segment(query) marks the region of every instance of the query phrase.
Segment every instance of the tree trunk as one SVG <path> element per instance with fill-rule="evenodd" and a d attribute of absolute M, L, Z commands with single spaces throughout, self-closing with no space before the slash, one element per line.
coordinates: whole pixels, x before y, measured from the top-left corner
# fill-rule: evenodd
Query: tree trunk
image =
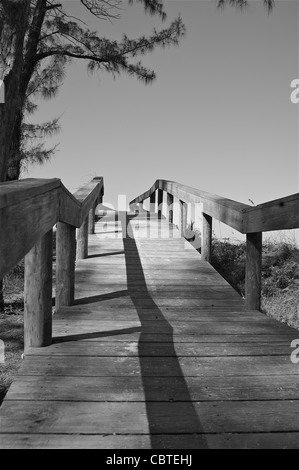
<path fill-rule="evenodd" d="M 1 65 L 4 71 L 5 103 L 0 105 L 0 183 L 6 180 L 11 143 L 14 131 L 17 116 L 21 108 L 23 100 L 20 94 L 20 87 L 22 76 L 24 61 L 23 53 L 25 37 L 29 18 L 30 8 L 30 0 L 23 0 L 16 3 L 11 2 L 4 4 L 5 12 L 5 19 L 7 22 L 1 29 L 0 33 L 1 61 Z M 11 58 L 13 56 L 13 62 L 10 66 Z"/>
<path fill-rule="evenodd" d="M 3 284 L 3 280 L 0 280 L 0 311 L 4 311 L 4 301 Z"/>
<path fill-rule="evenodd" d="M 23 113 L 20 111 L 18 111 L 17 116 L 15 123 L 11 145 L 9 153 L 7 174 L 6 177 L 6 181 L 11 181 L 20 179 L 21 165 L 21 143 L 22 127 Z"/>

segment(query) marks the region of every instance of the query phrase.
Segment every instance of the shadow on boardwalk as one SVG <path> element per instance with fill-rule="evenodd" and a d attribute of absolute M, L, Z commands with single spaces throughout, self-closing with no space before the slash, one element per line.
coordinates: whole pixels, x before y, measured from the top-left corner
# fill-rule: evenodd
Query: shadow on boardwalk
<path fill-rule="evenodd" d="M 190 448 L 207 448 L 207 443 L 203 433 L 203 429 L 197 413 L 192 401 L 175 349 L 173 339 L 173 328 L 165 318 L 148 291 L 146 282 L 137 246 L 134 238 L 123 238 L 125 254 L 127 277 L 128 292 L 135 307 L 141 324 L 141 333 L 139 338 L 138 349 L 141 373 L 146 405 L 146 409 L 151 439 L 151 448 L 166 448 L 169 434 L 176 433 L 180 422 L 188 423 L 187 428 L 193 431 L 190 435 Z M 155 357 L 152 353 L 152 347 L 148 340 L 148 327 L 146 327 L 147 317 L 146 309 L 150 309 L 154 314 L 160 326 L 160 331 L 169 338 L 165 344 L 165 356 L 173 358 L 172 368 L 170 376 L 175 377 L 180 396 L 180 411 L 183 411 L 184 416 L 178 416 L 176 403 L 171 398 L 173 390 L 169 392 L 171 407 L 165 405 L 165 413 L 161 412 L 163 409 L 163 402 L 159 408 L 156 402 L 151 402 L 152 378 L 153 375 L 158 378 L 165 379 L 165 369 L 163 366 L 163 358 L 157 354 L 156 358 L 161 358 L 161 361 L 154 361 Z M 148 361 L 148 357 L 152 358 L 155 365 L 152 370 L 149 370 Z M 146 300 L 147 308 L 140 307 L 140 297 L 142 294 L 142 300 Z M 161 391 L 165 397 L 165 381 L 161 381 Z M 136 286 L 135 282 L 136 274 L 141 282 Z M 181 430 L 180 434 L 185 434 L 186 430 Z M 125 218 L 121 219 L 124 223 Z M 147 331 L 146 335 L 143 330 Z"/>

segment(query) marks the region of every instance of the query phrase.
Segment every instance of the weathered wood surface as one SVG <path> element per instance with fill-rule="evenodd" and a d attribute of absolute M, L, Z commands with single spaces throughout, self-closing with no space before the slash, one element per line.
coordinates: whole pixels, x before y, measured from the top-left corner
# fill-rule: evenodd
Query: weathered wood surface
<path fill-rule="evenodd" d="M 68 306 L 73 304 L 74 298 L 75 269 L 76 249 L 76 228 L 70 225 L 60 222 L 57 224 L 56 241 L 56 310 L 63 306 Z"/>
<path fill-rule="evenodd" d="M 250 233 L 299 228 L 299 193 L 264 203 L 254 207 L 214 194 L 171 181 L 158 179 L 150 189 L 134 199 L 130 204 L 134 204 L 149 198 L 155 190 L 162 190 L 183 201 L 189 203 L 203 203 L 205 213 L 210 216 L 234 228 L 242 233 Z"/>
<path fill-rule="evenodd" d="M 39 347 L 51 345 L 52 340 L 52 248 L 53 238 L 52 229 L 44 235 L 25 257 L 25 275 L 24 298 L 24 340 L 25 352 L 30 347 Z"/>
<path fill-rule="evenodd" d="M 244 232 L 251 233 L 265 231 L 299 228 L 299 192 L 290 196 L 285 197 L 252 207 L 245 209 L 244 214 Z"/>
<path fill-rule="evenodd" d="M 212 217 L 204 213 L 203 214 L 203 223 L 202 244 L 201 248 L 202 260 L 204 261 L 211 262 L 212 247 Z"/>
<path fill-rule="evenodd" d="M 59 179 L 44 180 L 36 179 L 30 179 L 0 183 L 0 279 L 23 258 L 40 239 L 59 221 L 76 227 L 80 227 L 91 209 L 103 193 L 103 177 L 97 177 L 79 190 L 73 195 L 65 188 Z"/>
<path fill-rule="evenodd" d="M 202 261 L 196 250 L 178 235 L 178 231 L 164 219 L 150 218 L 144 213 L 139 217 L 129 217 L 121 213 L 117 221 L 104 217 L 96 225 L 96 233 L 90 237 L 88 259 L 77 261 L 76 278 L 76 300 L 73 306 L 64 306 L 54 315 L 54 343 L 46 348 L 33 348 L 29 350 L 0 410 L 0 448 L 101 448 L 105 449 L 136 448 L 185 449 L 198 448 L 299 448 L 299 392 L 298 365 L 292 364 L 290 357 L 292 339 L 298 338 L 298 332 L 254 310 L 246 311 L 243 300 L 207 262 Z M 126 223 L 130 237 L 122 238 Z M 157 239 L 145 238 L 153 232 Z"/>
<path fill-rule="evenodd" d="M 195 204 L 202 203 L 204 204 L 204 212 L 243 233 L 243 210 L 251 206 L 244 204 L 204 191 L 200 190 L 184 185 L 171 181 L 159 179 L 154 184 L 149 190 L 132 200 L 130 204 L 134 204 L 149 198 L 150 196 L 156 189 L 165 191 L 183 202 Z"/>

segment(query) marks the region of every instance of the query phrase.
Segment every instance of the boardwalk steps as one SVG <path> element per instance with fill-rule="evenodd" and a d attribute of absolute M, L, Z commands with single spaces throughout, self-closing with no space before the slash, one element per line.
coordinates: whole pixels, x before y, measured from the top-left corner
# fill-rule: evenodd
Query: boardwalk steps
<path fill-rule="evenodd" d="M 96 233 L 89 236 L 89 258 L 76 262 L 76 301 L 73 306 L 63 307 L 53 317 L 53 344 L 44 348 L 33 348 L 29 350 L 0 410 L 0 448 L 134 448 L 185 449 L 202 448 L 299 448 L 299 392 L 298 365 L 292 364 L 290 357 L 292 340 L 298 338 L 298 332 L 256 311 L 244 310 L 244 301 L 206 261 L 202 261 L 197 251 L 181 237 L 175 226 L 162 218 L 128 215 L 131 236 L 123 238 L 126 216 L 122 213 L 115 222 L 114 218 L 96 223 Z M 148 239 L 149 231 L 158 237 Z"/>

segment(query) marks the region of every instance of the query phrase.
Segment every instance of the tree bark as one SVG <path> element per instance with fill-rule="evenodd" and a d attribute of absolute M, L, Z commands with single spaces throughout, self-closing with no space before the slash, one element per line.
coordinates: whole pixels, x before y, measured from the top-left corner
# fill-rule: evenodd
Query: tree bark
<path fill-rule="evenodd" d="M 16 3 L 10 2 L 4 2 L 3 6 L 7 23 L 1 28 L 0 35 L 0 42 L 2 59 L 1 64 L 5 72 L 4 78 L 5 94 L 5 103 L 0 105 L 0 183 L 6 180 L 7 171 L 12 139 L 16 120 L 18 112 L 21 110 L 22 102 L 20 94 L 20 87 L 22 76 L 24 61 L 23 52 L 27 27 L 29 19 L 30 9 L 30 0 L 23 0 Z M 11 57 L 13 57 L 13 61 L 10 66 Z"/>
<path fill-rule="evenodd" d="M 3 280 L 0 280 L 0 311 L 4 311 L 4 299 L 3 284 Z"/>
<path fill-rule="evenodd" d="M 36 57 L 41 28 L 44 21 L 47 8 L 47 0 L 38 0 L 36 4 L 28 34 L 25 48 L 25 41 L 30 15 L 30 0 L 21 0 L 14 5 L 13 4 L 14 12 L 9 11 L 13 20 L 11 20 L 14 36 L 14 44 L 10 45 L 13 50 L 13 64 L 10 70 L 4 78 L 5 92 L 5 103 L 0 105 L 0 182 L 6 181 L 7 175 L 10 180 L 19 178 L 21 164 L 20 159 L 20 147 L 22 116 L 26 95 L 27 88 L 35 68 L 37 62 Z M 4 35 L 4 28 L 1 29 L 0 45 L 2 49 L 6 38 Z M 10 170 L 10 175 L 8 172 L 10 162 L 14 162 Z"/>

